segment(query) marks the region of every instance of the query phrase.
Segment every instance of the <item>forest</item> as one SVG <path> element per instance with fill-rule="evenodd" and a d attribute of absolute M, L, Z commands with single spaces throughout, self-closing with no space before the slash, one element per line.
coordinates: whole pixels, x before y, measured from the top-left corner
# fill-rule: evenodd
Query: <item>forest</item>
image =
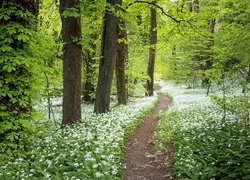
<path fill-rule="evenodd" d="M 126 179 L 250 179 L 250 0 L 244 0 L 29 0 L 0 0 L 0 179 L 71 179 L 102 179 L 106 180 Z"/>

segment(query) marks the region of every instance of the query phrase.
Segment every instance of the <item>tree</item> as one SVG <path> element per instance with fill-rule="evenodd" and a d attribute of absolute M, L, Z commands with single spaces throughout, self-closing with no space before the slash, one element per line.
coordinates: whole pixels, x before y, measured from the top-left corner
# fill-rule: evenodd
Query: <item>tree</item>
<path fill-rule="evenodd" d="M 0 79 L 0 151 L 5 151 L 6 149 L 20 147 L 24 144 L 20 139 L 27 139 L 30 133 L 31 127 L 29 123 L 32 113 L 32 104 L 34 97 L 34 78 L 33 74 L 35 61 L 35 58 L 31 47 L 34 42 L 35 31 L 37 30 L 37 19 L 39 6 L 38 5 L 38 1 L 30 0 L 22 0 L 18 1 L 10 0 L 6 1 L 0 0 Z M 2 144 L 5 140 L 6 144 Z"/>
<path fill-rule="evenodd" d="M 103 32 L 102 36 L 101 57 L 99 65 L 99 71 L 97 88 L 96 93 L 96 99 L 94 108 L 94 112 L 97 113 L 104 113 L 108 111 L 110 107 L 110 98 L 112 82 L 113 75 L 115 62 L 117 57 L 118 34 L 118 19 L 116 15 L 112 12 L 112 8 L 117 8 L 115 7 L 119 4 L 120 0 L 107 0 L 107 5 L 104 16 Z"/>
<path fill-rule="evenodd" d="M 156 18 L 156 9 L 153 7 L 151 7 L 150 13 L 151 11 L 150 28 L 150 40 L 149 57 L 147 73 L 149 77 L 149 78 L 147 81 L 146 90 L 147 90 L 146 94 L 147 96 L 151 96 L 153 95 L 154 85 L 154 68 L 155 64 L 156 46 L 157 41 Z M 154 4 L 156 4 L 156 1 L 153 1 Z"/>
<path fill-rule="evenodd" d="M 126 25 L 124 20 L 121 20 L 118 27 L 118 36 L 119 40 L 118 47 L 118 54 L 116 62 L 116 76 L 117 94 L 118 104 L 127 104 L 128 95 L 127 84 L 127 78 L 125 72 L 126 66 L 128 59 L 128 49 L 127 34 Z"/>
<path fill-rule="evenodd" d="M 76 121 L 81 119 L 81 73 L 82 53 L 82 49 L 80 44 L 81 36 L 81 24 L 79 0 L 60 0 L 60 13 L 62 21 L 62 39 L 64 44 L 63 47 L 63 58 L 62 56 L 63 64 L 63 115 L 62 126 L 67 124 L 71 124 Z"/>
<path fill-rule="evenodd" d="M 82 99 L 86 102 L 91 103 L 93 103 L 95 99 L 93 95 L 93 94 L 95 90 L 95 83 L 94 85 L 95 79 L 95 70 L 96 60 L 94 58 L 94 52 L 93 52 L 87 51 L 89 52 L 85 52 L 84 57 L 85 72 L 86 78 L 84 84 L 83 91 L 83 95 Z M 95 46 L 93 43 L 93 48 L 94 50 Z"/>

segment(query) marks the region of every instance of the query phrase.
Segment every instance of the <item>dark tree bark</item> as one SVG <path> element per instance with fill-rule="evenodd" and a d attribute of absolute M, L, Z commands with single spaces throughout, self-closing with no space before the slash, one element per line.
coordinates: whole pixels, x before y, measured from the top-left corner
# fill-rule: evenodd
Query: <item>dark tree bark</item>
<path fill-rule="evenodd" d="M 127 104 L 127 98 L 128 100 L 127 91 L 127 80 L 125 72 L 126 66 L 126 64 L 128 60 L 128 51 L 127 36 L 126 25 L 124 20 L 122 20 L 119 25 L 118 28 L 118 37 L 121 41 L 118 44 L 118 55 L 116 63 L 116 78 L 117 84 L 116 82 L 117 88 L 117 92 L 118 104 Z"/>
<path fill-rule="evenodd" d="M 118 33 L 118 19 L 111 11 L 107 6 L 104 17 L 104 25 L 102 39 L 102 43 L 101 54 L 102 58 L 100 59 L 99 70 L 98 81 L 96 93 L 96 98 L 94 110 L 95 113 L 104 113 L 108 111 L 109 111 L 110 105 L 110 98 L 112 82 L 113 75 L 115 62 L 117 57 Z M 107 0 L 107 3 L 111 5 L 112 6 L 117 6 L 120 0 Z"/>
<path fill-rule="evenodd" d="M 157 41 L 157 33 L 156 26 L 157 28 L 156 17 L 156 10 L 155 8 L 151 8 L 151 12 L 150 27 L 150 42 L 149 57 L 147 73 L 149 77 L 149 78 L 147 81 L 146 87 L 147 93 L 146 91 L 146 96 L 151 96 L 153 95 L 154 85 L 154 70 L 155 64 L 156 46 L 155 48 Z M 156 1 L 153 1 L 154 4 L 156 4 Z"/>
<path fill-rule="evenodd" d="M 62 37 L 64 45 L 63 46 L 63 58 L 62 56 L 63 62 L 63 115 L 62 126 L 67 124 L 71 124 L 76 121 L 81 119 L 81 72 L 82 52 L 81 45 L 79 45 L 79 41 L 81 38 L 81 26 L 80 15 L 76 17 L 68 16 L 66 17 L 62 14 L 69 8 L 75 8 L 79 14 L 80 13 L 79 0 L 60 0 L 60 11 L 62 22 Z"/>

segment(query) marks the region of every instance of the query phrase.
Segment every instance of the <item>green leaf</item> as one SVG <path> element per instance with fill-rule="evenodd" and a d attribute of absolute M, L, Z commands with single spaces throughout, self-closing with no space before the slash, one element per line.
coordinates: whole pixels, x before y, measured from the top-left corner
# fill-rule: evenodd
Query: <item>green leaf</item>
<path fill-rule="evenodd" d="M 28 42 L 29 40 L 29 36 L 27 36 L 27 35 L 23 33 L 16 36 L 16 37 L 19 41 Z"/>
<path fill-rule="evenodd" d="M 62 13 L 62 17 L 66 18 L 69 17 L 79 17 L 80 15 L 79 10 L 75 8 L 71 7 L 73 8 L 69 8 Z"/>
<path fill-rule="evenodd" d="M 11 52 L 13 50 L 11 46 L 5 45 L 3 45 L 0 49 L 2 52 Z"/>

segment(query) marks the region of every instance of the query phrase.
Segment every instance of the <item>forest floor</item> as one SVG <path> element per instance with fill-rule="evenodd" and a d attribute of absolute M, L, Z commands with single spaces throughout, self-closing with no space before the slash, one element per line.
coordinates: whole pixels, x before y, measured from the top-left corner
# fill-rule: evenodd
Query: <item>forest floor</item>
<path fill-rule="evenodd" d="M 163 153 L 156 152 L 154 148 L 153 136 L 154 130 L 157 124 L 157 117 L 160 112 L 167 110 L 170 105 L 170 103 L 165 96 L 159 94 L 159 102 L 156 107 L 154 111 L 148 116 L 144 118 L 144 120 L 137 130 L 129 138 L 125 146 L 125 161 L 124 159 L 125 172 L 123 178 L 125 180 L 161 180 L 172 179 L 171 159 L 172 153 L 172 147 L 170 144 L 167 148 L 167 151 Z M 168 160 L 167 165 L 166 163 L 166 159 Z"/>

